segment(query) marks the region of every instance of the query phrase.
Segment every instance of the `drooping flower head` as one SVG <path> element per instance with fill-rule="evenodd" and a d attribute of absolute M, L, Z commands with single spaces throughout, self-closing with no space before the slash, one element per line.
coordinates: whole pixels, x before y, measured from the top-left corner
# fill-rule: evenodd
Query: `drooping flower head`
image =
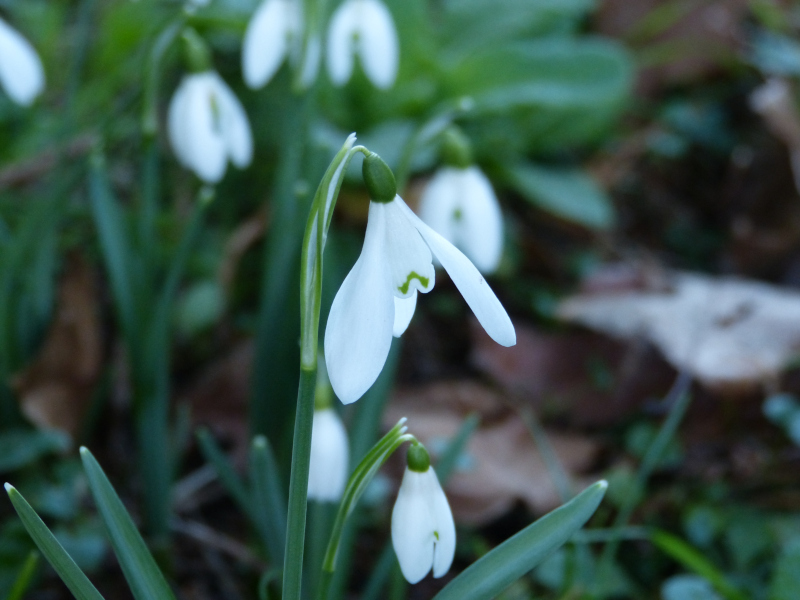
<path fill-rule="evenodd" d="M 504 232 L 502 215 L 497 197 L 487 177 L 473 162 L 468 140 L 458 130 L 452 129 L 445 133 L 442 152 L 445 165 L 436 172 L 421 195 L 419 213 L 423 221 L 462 251 L 482 273 L 491 274 L 497 269 L 502 255 Z"/>
<path fill-rule="evenodd" d="M 14 102 L 23 106 L 29 106 L 44 88 L 45 79 L 43 67 L 40 58 L 32 46 L 20 33 L 10 26 L 0 18 L 0 83 L 8 95 Z"/>
<path fill-rule="evenodd" d="M 251 88 L 256 89 L 265 85 L 271 80 L 287 57 L 295 61 L 300 53 L 304 23 L 302 0 L 266 0 L 256 9 L 245 32 L 242 49 L 242 66 L 245 82 Z M 316 48 L 314 61 L 318 62 L 319 49 Z M 313 66 L 314 76 L 318 67 Z"/>
<path fill-rule="evenodd" d="M 192 56 L 191 65 L 195 72 L 185 75 L 172 98 L 168 112 L 168 132 L 172 147 L 179 162 L 196 173 L 199 178 L 208 183 L 216 183 L 223 177 L 229 160 L 240 169 L 248 166 L 252 160 L 253 144 L 249 121 L 243 107 L 232 91 L 217 73 L 210 68 L 210 57 L 202 57 L 207 51 L 194 49 L 187 52 Z M 188 45 L 197 45 L 197 33 L 183 36 Z"/>
<path fill-rule="evenodd" d="M 392 514 L 391 530 L 393 546 L 404 577 L 412 584 L 421 581 L 432 569 L 434 577 L 441 577 L 447 573 L 454 559 L 456 536 L 454 520 L 447 499 L 431 466 L 428 453 L 421 444 L 415 443 L 408 450 L 407 465 Z"/>
<path fill-rule="evenodd" d="M 513 346 L 516 342 L 515 330 L 505 310 L 480 273 L 465 255 L 416 216 L 396 193 L 396 186 L 391 169 L 373 152 L 363 162 L 363 176 L 371 199 L 366 234 L 361 254 L 336 295 L 327 322 L 324 345 L 327 368 L 333 390 L 344 404 L 352 403 L 362 396 L 378 377 L 387 358 L 393 335 L 399 337 L 406 329 L 414 312 L 418 292 L 427 293 L 434 287 L 435 274 L 432 260 L 433 254 L 443 266 L 487 333 L 502 346 Z"/>
<path fill-rule="evenodd" d="M 388 89 L 393 85 L 397 76 L 399 61 L 399 43 L 391 13 L 380 0 L 345 0 L 335 11 L 329 24 L 327 44 L 327 64 L 330 77 L 333 83 L 338 86 L 344 85 L 351 77 L 354 65 L 354 59 L 357 54 L 365 74 L 375 86 L 381 89 Z"/>

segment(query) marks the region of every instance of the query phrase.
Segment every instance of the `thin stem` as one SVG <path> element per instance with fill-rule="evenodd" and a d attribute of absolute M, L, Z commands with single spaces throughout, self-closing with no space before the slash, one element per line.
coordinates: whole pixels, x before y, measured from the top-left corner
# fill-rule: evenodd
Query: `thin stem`
<path fill-rule="evenodd" d="M 691 395 L 689 389 L 691 382 L 691 377 L 687 372 L 683 371 L 678 374 L 675 382 L 663 402 L 670 407 L 668 414 L 658 433 L 650 445 L 642 461 L 634 482 L 634 491 L 626 496 L 612 527 L 615 534 L 604 549 L 600 563 L 601 573 L 608 573 L 615 557 L 621 540 L 620 534 L 628 523 L 642 495 L 648 479 L 657 465 L 669 443 L 674 437 L 691 401 Z"/>
<path fill-rule="evenodd" d="M 316 386 L 316 368 L 310 369 L 302 368 L 300 373 L 293 445 L 288 507 L 287 532 L 283 579 L 283 600 L 301 600 L 302 576 L 307 506 L 307 496 L 315 390 Z"/>

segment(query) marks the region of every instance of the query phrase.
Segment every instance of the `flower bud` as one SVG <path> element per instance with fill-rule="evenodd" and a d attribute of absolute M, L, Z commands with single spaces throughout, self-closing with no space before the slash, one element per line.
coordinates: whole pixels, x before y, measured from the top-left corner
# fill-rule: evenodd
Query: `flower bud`
<path fill-rule="evenodd" d="M 362 175 L 370 197 L 374 201 L 384 203 L 392 202 L 397 194 L 397 187 L 395 178 L 393 173 L 386 163 L 375 153 L 371 153 L 364 158 L 362 169 Z"/>

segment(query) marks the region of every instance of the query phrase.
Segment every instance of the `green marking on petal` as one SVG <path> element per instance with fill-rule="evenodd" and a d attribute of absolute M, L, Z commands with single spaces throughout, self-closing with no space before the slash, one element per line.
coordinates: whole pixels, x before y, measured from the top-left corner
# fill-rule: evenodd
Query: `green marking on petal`
<path fill-rule="evenodd" d="M 439 536 L 438 531 L 434 531 L 434 535 L 437 541 L 439 541 Z"/>
<path fill-rule="evenodd" d="M 416 279 L 422 284 L 423 288 L 427 288 L 429 284 L 430 279 L 417 274 L 414 270 L 407 275 L 407 280 L 400 286 L 398 286 L 398 290 L 403 294 L 407 293 L 409 289 L 411 281 L 414 279 Z"/>

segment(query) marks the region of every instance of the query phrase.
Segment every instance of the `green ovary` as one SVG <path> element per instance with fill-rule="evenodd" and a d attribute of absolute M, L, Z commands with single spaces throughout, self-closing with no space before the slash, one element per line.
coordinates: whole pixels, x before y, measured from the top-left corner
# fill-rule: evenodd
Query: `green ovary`
<path fill-rule="evenodd" d="M 398 290 L 403 294 L 405 294 L 408 292 L 410 284 L 413 279 L 417 279 L 421 284 L 423 288 L 427 288 L 429 284 L 429 278 L 422 276 L 413 271 L 407 275 L 407 280 L 400 286 L 398 286 Z"/>

